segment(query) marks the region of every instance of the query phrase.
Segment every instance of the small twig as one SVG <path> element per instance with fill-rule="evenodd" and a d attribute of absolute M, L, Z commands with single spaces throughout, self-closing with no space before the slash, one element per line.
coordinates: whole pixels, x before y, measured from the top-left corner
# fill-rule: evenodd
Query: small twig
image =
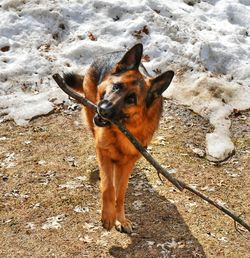
<path fill-rule="evenodd" d="M 237 223 L 237 221 L 234 221 L 234 225 L 236 232 L 238 232 L 240 235 L 248 240 L 250 240 L 250 238 L 244 235 L 244 233 L 245 233 L 247 232 L 240 228 L 239 227 Z M 240 218 L 243 214 L 242 212 L 238 217 Z"/>
<path fill-rule="evenodd" d="M 223 206 L 212 200 L 208 197 L 185 183 L 179 180 L 174 177 L 154 159 L 138 141 L 123 125 L 123 124 L 117 121 L 109 121 L 117 126 L 120 130 L 130 141 L 144 157 L 157 171 L 159 177 L 160 173 L 161 174 L 180 190 L 185 189 L 193 193 L 209 203 L 226 214 L 234 220 L 240 224 L 250 232 L 250 225 L 241 219 L 240 216 L 235 215 L 233 212 Z M 53 77 L 56 82 L 61 89 L 67 94 L 75 99 L 82 104 L 88 107 L 97 112 L 97 106 L 79 94 L 70 89 L 66 84 L 63 79 L 59 74 L 54 74 Z"/>
<path fill-rule="evenodd" d="M 162 183 L 164 183 L 163 179 L 162 179 L 160 174 L 157 170 L 157 175 L 159 179 Z"/>

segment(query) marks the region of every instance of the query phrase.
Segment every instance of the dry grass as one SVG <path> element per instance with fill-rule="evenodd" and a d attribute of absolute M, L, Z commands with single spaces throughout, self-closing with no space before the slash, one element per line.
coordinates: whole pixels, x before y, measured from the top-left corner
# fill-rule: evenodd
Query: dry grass
<path fill-rule="evenodd" d="M 131 178 L 127 198 L 127 212 L 136 226 L 133 234 L 129 236 L 115 231 L 108 232 L 101 228 L 100 219 L 99 184 L 98 171 L 92 137 L 81 123 L 79 112 L 66 113 L 61 112 L 34 120 L 26 127 L 18 127 L 12 122 L 1 124 L 0 131 L 0 236 L 0 257 L 238 257 L 250 257 L 249 234 L 240 235 L 235 229 L 231 219 L 190 193 L 179 193 L 170 183 L 162 184 L 153 169 L 143 159 L 138 163 Z M 196 156 L 188 146 L 193 145 L 203 149 L 205 133 L 211 130 L 208 122 L 188 110 L 169 101 L 165 106 L 165 114 L 151 147 L 151 152 L 156 159 L 174 171 L 176 176 L 186 182 L 194 184 L 212 198 L 225 201 L 226 205 L 249 221 L 250 208 L 249 204 L 250 166 L 250 135 L 249 131 L 250 119 L 249 112 L 233 118 L 232 131 L 233 139 L 237 150 L 235 156 L 223 164 L 214 165 L 203 159 Z M 46 219 L 59 215 L 60 215 L 50 229 Z M 13 167 L 6 168 L 12 163 Z"/>

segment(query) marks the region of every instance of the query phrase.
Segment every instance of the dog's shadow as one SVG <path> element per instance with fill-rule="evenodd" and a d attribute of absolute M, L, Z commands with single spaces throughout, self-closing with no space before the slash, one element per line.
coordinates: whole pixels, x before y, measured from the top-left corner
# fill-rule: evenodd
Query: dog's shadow
<path fill-rule="evenodd" d="M 124 248 L 117 246 L 113 246 L 109 251 L 111 256 L 116 257 L 134 257 L 132 258 L 141 257 L 179 257 L 206 257 L 202 247 L 196 238 L 193 236 L 185 222 L 178 211 L 175 205 L 159 194 L 149 183 L 145 174 L 135 169 L 133 176 L 130 180 L 126 201 L 126 212 L 129 219 L 136 223 L 136 226 L 134 232 L 131 236 L 131 243 L 128 247 Z"/>

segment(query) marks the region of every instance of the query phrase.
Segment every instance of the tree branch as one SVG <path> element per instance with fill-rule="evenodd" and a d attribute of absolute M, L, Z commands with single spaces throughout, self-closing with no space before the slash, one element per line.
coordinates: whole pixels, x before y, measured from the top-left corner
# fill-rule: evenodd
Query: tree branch
<path fill-rule="evenodd" d="M 154 159 L 134 136 L 125 128 L 121 122 L 112 120 L 110 122 L 117 126 L 121 132 L 125 135 L 136 148 L 144 157 L 157 171 L 158 175 L 160 174 L 164 176 L 168 180 L 180 190 L 182 191 L 185 189 L 193 193 L 209 203 L 226 214 L 244 227 L 250 232 L 250 225 L 245 222 L 241 218 L 225 207 L 212 200 L 208 197 L 185 183 L 179 180 L 174 177 Z M 97 112 L 97 106 L 82 96 L 71 89 L 67 85 L 59 74 L 53 74 L 53 78 L 61 89 L 67 94 L 85 106 L 90 108 L 96 112 Z"/>

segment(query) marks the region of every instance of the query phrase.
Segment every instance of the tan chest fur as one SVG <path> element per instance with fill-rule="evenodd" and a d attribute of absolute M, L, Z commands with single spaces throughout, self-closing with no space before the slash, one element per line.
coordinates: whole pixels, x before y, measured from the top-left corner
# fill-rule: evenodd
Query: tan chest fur
<path fill-rule="evenodd" d="M 123 159 L 125 163 L 125 160 L 130 157 L 137 158 L 141 157 L 138 151 L 134 146 L 127 138 L 123 133 L 121 133 L 117 127 L 113 125 L 114 126 L 108 127 L 94 127 L 95 133 L 95 139 L 96 147 L 100 148 L 100 149 L 104 150 L 105 155 L 109 156 L 114 161 Z M 144 147 L 148 146 L 151 140 L 156 129 L 157 129 L 160 117 L 159 112 L 154 112 L 161 107 L 162 101 L 158 101 L 149 112 L 145 113 L 136 123 L 134 121 L 131 125 L 129 124 L 124 124 L 127 128 L 136 138 Z"/>

